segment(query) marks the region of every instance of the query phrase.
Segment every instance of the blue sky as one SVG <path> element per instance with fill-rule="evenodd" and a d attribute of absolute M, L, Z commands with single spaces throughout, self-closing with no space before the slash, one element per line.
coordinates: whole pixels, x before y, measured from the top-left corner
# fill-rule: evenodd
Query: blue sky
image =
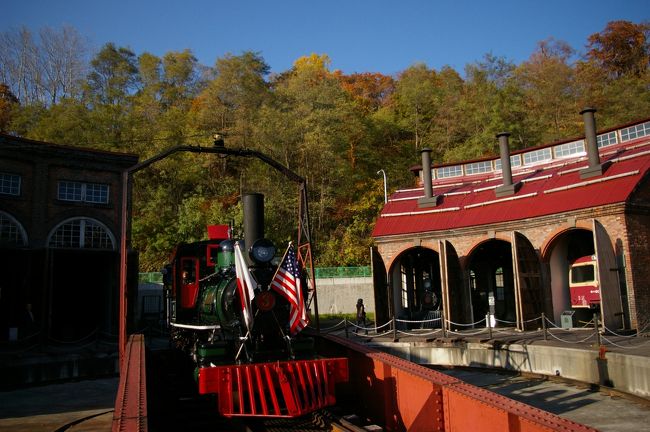
<path fill-rule="evenodd" d="M 551 37 L 568 42 L 576 50 L 584 52 L 588 36 L 603 30 L 610 20 L 627 20 L 637 23 L 650 20 L 650 0 L 644 0 L 428 0 L 274 0 L 187 0 L 181 1 L 159 0 L 3 0 L 3 12 L 0 16 L 0 32 L 25 27 L 35 31 L 47 26 L 57 29 L 70 24 L 90 41 L 92 48 L 98 49 L 107 42 L 130 48 L 138 55 L 146 51 L 161 56 L 167 52 L 190 48 L 201 64 L 212 66 L 217 58 L 227 53 L 239 54 L 245 51 L 259 52 L 275 73 L 289 69 L 297 58 L 313 53 L 326 54 L 332 59 L 331 69 L 341 69 L 344 73 L 365 72 L 397 73 L 420 61 L 438 70 L 447 64 L 461 73 L 466 64 L 480 61 L 488 52 L 519 64 L 530 57 L 538 42 Z"/>

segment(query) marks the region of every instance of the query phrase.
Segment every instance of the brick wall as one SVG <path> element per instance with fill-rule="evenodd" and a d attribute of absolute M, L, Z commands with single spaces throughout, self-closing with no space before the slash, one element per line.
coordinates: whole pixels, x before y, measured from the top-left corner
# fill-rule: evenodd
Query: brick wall
<path fill-rule="evenodd" d="M 620 258 L 619 266 L 624 268 L 620 274 L 627 289 L 628 304 L 623 306 L 632 326 L 643 327 L 642 323 L 650 322 L 650 282 L 650 257 L 649 248 L 650 216 L 646 213 L 626 216 L 626 207 L 623 203 L 536 218 L 454 230 L 388 237 L 375 239 L 381 256 L 388 271 L 403 251 L 420 246 L 439 252 L 438 240 L 447 240 L 453 245 L 459 257 L 461 268 L 466 271 L 468 257 L 477 246 L 493 238 L 511 242 L 512 231 L 517 231 L 530 241 L 540 260 L 540 266 L 544 285 L 543 292 L 550 293 L 548 261 L 556 240 L 569 231 L 575 229 L 584 229 L 592 232 L 594 218 L 605 228 L 615 254 Z M 551 299 L 545 299 L 548 307 Z"/>

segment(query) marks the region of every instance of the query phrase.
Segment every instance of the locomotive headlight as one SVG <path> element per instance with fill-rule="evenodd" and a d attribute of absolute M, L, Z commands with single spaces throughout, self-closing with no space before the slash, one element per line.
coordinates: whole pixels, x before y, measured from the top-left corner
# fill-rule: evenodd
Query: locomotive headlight
<path fill-rule="evenodd" d="M 276 248 L 270 240 L 262 238 L 255 241 L 251 247 L 249 252 L 250 256 L 254 261 L 258 263 L 263 264 L 270 262 L 274 257 L 276 252 Z"/>

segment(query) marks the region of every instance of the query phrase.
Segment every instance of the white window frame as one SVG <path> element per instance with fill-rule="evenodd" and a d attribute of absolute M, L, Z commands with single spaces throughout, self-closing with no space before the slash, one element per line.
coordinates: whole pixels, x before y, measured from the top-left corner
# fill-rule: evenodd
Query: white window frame
<path fill-rule="evenodd" d="M 27 234 L 22 224 L 12 216 L 6 212 L 0 211 L 0 243 L 5 241 L 16 246 L 28 246 L 28 239 Z M 3 235 L 5 231 L 9 233 L 5 240 Z"/>
<path fill-rule="evenodd" d="M 95 219 L 83 217 L 77 217 L 64 220 L 52 229 L 48 237 L 47 242 L 48 247 L 53 248 L 67 248 L 97 250 L 115 250 L 116 241 L 115 237 L 107 226 Z M 101 230 L 99 234 L 107 236 L 99 240 L 99 244 L 93 244 L 87 245 L 87 229 L 97 229 Z M 61 229 L 66 230 L 62 234 L 58 234 Z M 70 238 L 65 238 L 67 234 Z M 74 226 L 77 222 L 78 226 Z"/>
<path fill-rule="evenodd" d="M 584 154 L 586 153 L 584 140 L 575 141 L 558 145 L 553 147 L 553 154 L 556 159 L 562 158 L 571 157 L 578 154 Z"/>
<path fill-rule="evenodd" d="M 0 194 L 7 195 L 16 196 L 20 196 L 22 187 L 22 178 L 20 175 L 11 173 L 4 172 L 0 172 Z"/>
<path fill-rule="evenodd" d="M 110 187 L 108 184 L 96 183 L 74 182 L 76 181 L 59 180 L 57 186 L 57 199 L 62 201 L 81 202 L 96 204 L 109 204 L 109 197 Z"/>

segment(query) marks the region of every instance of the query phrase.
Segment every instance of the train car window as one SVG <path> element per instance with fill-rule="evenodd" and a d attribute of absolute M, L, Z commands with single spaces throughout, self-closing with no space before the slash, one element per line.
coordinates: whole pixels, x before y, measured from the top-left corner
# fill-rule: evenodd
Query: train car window
<path fill-rule="evenodd" d="M 571 283 L 578 283 L 593 282 L 595 279 L 595 269 L 594 265 L 584 265 L 572 267 L 571 272 Z"/>

